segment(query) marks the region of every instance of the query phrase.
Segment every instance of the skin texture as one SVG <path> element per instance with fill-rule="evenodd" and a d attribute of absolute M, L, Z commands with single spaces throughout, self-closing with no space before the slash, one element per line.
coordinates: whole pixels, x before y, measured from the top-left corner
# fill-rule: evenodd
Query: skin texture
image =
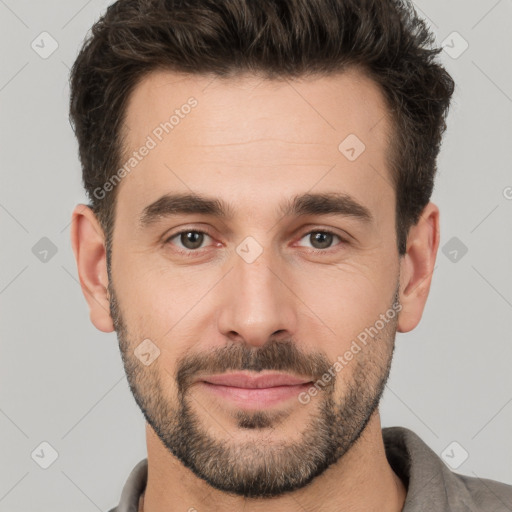
<path fill-rule="evenodd" d="M 118 184 L 110 282 L 108 277 L 103 233 L 91 210 L 80 204 L 74 209 L 71 238 L 81 283 L 93 324 L 104 333 L 116 330 L 129 384 L 137 404 L 145 415 L 149 470 L 143 509 L 153 512 L 168 510 L 229 511 L 399 511 L 407 491 L 386 460 L 377 405 L 389 373 L 396 332 L 409 332 L 419 323 L 429 291 L 439 242 L 439 209 L 430 202 L 419 221 L 409 232 L 406 256 L 398 257 L 395 227 L 395 195 L 386 161 L 390 130 L 387 107 L 377 85 L 355 69 L 337 75 L 289 81 L 269 81 L 253 76 L 225 79 L 184 75 L 162 71 L 150 73 L 133 91 L 125 116 L 127 156 L 142 145 L 150 133 L 193 95 L 198 104 Z M 249 409 L 213 395 L 196 380 L 202 375 L 238 369 L 249 373 L 277 371 L 308 377 L 314 383 L 346 353 L 357 336 L 398 303 L 401 311 L 361 348 L 306 405 L 294 398 L 267 408 Z M 221 199 L 230 204 L 234 215 L 229 220 L 201 214 L 166 216 L 144 229 L 138 220 L 145 207 L 167 193 L 192 193 Z M 284 201 L 303 193 L 346 193 L 372 212 L 371 224 L 350 216 L 331 215 L 282 216 L 277 207 Z M 355 161 L 348 160 L 337 147 L 349 134 L 356 134 L 367 148 Z M 263 250 L 256 260 L 248 264 L 235 249 L 250 235 Z M 147 338 L 161 351 L 148 367 L 133 352 Z M 185 237 L 173 236 L 182 229 L 205 234 L 195 250 Z M 328 229 L 338 236 L 315 242 L 314 234 Z"/>

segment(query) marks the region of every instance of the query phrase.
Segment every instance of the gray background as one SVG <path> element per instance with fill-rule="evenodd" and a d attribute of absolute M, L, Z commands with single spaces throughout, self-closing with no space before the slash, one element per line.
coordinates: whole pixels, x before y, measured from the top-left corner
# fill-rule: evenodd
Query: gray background
<path fill-rule="evenodd" d="M 0 192 L 1 249 L 0 280 L 1 323 L 0 394 L 0 511 L 104 511 L 117 504 L 124 483 L 133 466 L 146 455 L 143 417 L 131 396 L 121 362 L 115 333 L 105 334 L 93 328 L 80 287 L 69 239 L 70 215 L 75 204 L 84 201 L 76 142 L 68 121 L 68 74 L 84 35 L 109 2 L 98 0 L 37 1 L 0 0 L 0 33 L 3 57 L 0 72 L 1 187 Z M 399 425 L 411 428 L 452 465 L 466 459 L 456 470 L 461 473 L 512 483 L 512 345 L 511 341 L 512 297 L 512 75 L 510 66 L 512 1 L 417 0 L 418 11 L 429 21 L 439 43 L 447 41 L 441 59 L 457 83 L 439 164 L 439 173 L 433 200 L 440 206 L 442 238 L 430 296 L 421 324 L 411 334 L 398 334 L 395 361 L 381 408 L 384 426 Z M 48 442 L 59 456 L 47 469 L 41 469 L 41 442 Z M 34 41 L 47 52 L 52 46 L 46 30 L 59 46 L 45 59 L 30 46 Z M 41 259 L 50 242 L 56 246 Z M 51 451 L 43 445 L 46 458 Z"/>

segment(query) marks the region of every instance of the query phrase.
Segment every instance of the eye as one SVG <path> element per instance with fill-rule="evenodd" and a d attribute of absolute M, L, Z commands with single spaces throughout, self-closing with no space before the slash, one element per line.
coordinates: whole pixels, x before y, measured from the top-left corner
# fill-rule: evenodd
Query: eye
<path fill-rule="evenodd" d="M 173 243 L 173 245 L 177 245 L 179 252 L 185 253 L 191 251 L 197 251 L 205 241 L 205 237 L 212 238 L 206 233 L 198 230 L 186 229 L 174 234 L 165 241 L 165 243 L 172 243 L 172 240 L 176 239 L 178 243 Z"/>
<path fill-rule="evenodd" d="M 333 243 L 333 240 L 337 238 L 341 242 L 346 242 L 340 236 L 328 230 L 315 230 L 307 233 L 301 238 L 301 240 L 305 238 L 311 240 L 311 247 L 321 252 L 331 248 Z"/>
<path fill-rule="evenodd" d="M 177 252 L 186 255 L 192 255 L 202 252 L 199 250 L 205 248 L 203 245 L 207 240 L 212 238 L 207 232 L 191 229 L 184 229 L 167 238 L 164 243 L 175 246 Z M 326 252 L 332 248 L 336 239 L 343 244 L 347 242 L 337 234 L 329 230 L 323 229 L 318 229 L 304 234 L 301 240 L 309 238 L 313 252 Z"/>

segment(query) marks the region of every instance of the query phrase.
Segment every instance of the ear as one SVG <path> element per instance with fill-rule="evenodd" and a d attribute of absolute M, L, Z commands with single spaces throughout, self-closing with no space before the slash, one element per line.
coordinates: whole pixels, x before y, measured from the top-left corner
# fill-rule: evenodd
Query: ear
<path fill-rule="evenodd" d="M 407 240 L 406 253 L 401 259 L 400 266 L 400 300 L 402 307 L 398 318 L 397 331 L 404 333 L 413 330 L 420 322 L 429 292 L 440 239 L 439 218 L 439 208 L 430 201 L 423 211 L 418 223 L 410 228 Z"/>
<path fill-rule="evenodd" d="M 76 261 L 81 288 L 89 307 L 91 321 L 98 330 L 105 332 L 112 332 L 114 328 L 110 312 L 108 293 L 108 280 L 104 234 L 102 229 L 93 211 L 87 205 L 79 204 L 74 209 L 72 214 L 71 235 L 71 244 Z"/>

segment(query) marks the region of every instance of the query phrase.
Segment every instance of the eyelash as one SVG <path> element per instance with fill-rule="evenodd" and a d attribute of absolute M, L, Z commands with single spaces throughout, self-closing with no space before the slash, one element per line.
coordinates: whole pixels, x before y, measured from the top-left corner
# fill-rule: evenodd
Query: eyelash
<path fill-rule="evenodd" d="M 315 233 L 320 233 L 332 235 L 338 238 L 342 244 L 348 244 L 348 241 L 335 232 L 328 229 L 314 229 L 304 233 L 300 238 L 301 239 L 308 235 Z M 207 231 L 192 229 L 184 229 L 173 234 L 167 238 L 164 242 L 165 245 L 170 243 L 170 241 L 184 233 L 194 233 L 205 234 L 213 239 L 213 236 Z M 201 253 L 204 249 L 194 249 L 196 250 L 188 249 L 181 249 L 176 247 L 175 250 L 180 254 L 189 257 L 194 257 Z M 326 249 L 310 249 L 309 253 L 318 254 L 326 254 L 337 246 L 333 246 Z"/>

